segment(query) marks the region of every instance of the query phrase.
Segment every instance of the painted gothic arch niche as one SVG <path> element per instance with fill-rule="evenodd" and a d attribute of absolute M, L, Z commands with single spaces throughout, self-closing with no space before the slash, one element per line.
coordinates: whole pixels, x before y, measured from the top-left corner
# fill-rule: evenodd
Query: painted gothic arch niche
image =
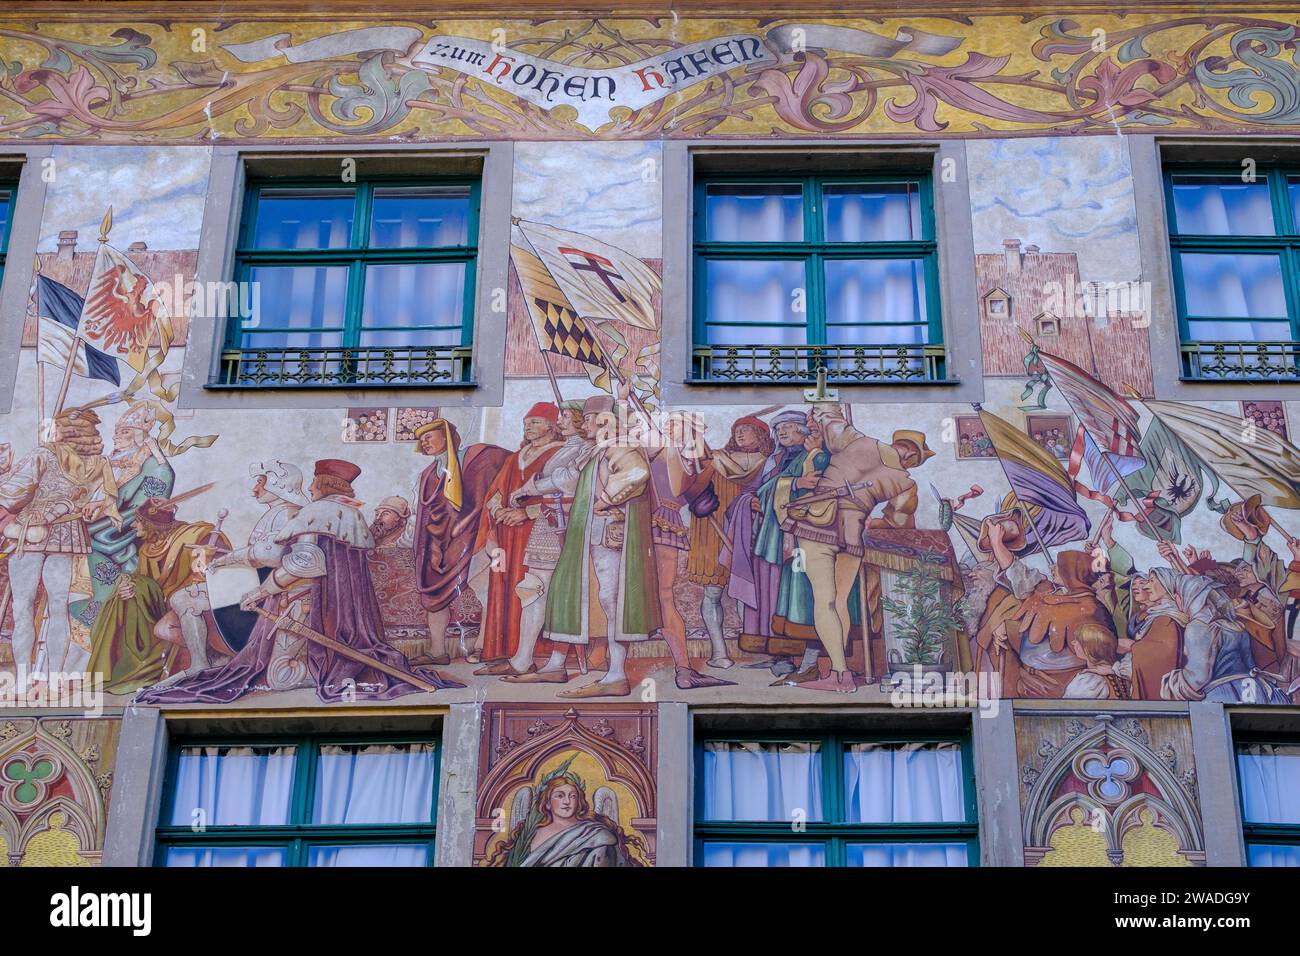
<path fill-rule="evenodd" d="M 515 836 L 539 790 L 557 775 L 569 774 L 577 782 L 590 809 L 616 822 L 631 841 L 631 852 L 642 866 L 654 864 L 656 830 L 655 735 L 654 708 L 586 707 L 582 709 L 523 705 L 489 706 L 484 713 L 485 729 L 481 745 L 480 776 L 476 806 L 474 857 L 476 863 L 488 862 L 501 842 Z"/>
<path fill-rule="evenodd" d="M 1095 718 L 1021 717 L 1016 721 L 1020 745 L 1033 741 L 1031 754 L 1022 754 L 1022 814 L 1025 863 L 1029 865 L 1079 864 L 1102 865 L 1203 865 L 1204 845 L 1186 721 L 1180 718 L 1141 718 L 1099 714 Z"/>
<path fill-rule="evenodd" d="M 101 859 L 112 772 L 99 769 L 113 764 L 118 726 L 117 720 L 50 718 L 18 718 L 0 723 L 0 840 L 3 844 L 6 865 L 96 865 Z"/>

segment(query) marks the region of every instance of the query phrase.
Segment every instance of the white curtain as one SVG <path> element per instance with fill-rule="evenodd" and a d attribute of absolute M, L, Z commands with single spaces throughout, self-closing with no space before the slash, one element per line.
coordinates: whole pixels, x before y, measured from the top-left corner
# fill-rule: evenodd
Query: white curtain
<path fill-rule="evenodd" d="M 1294 846 L 1251 844 L 1248 848 L 1248 865 L 1252 867 L 1300 867 L 1300 847 Z"/>
<path fill-rule="evenodd" d="M 1179 233 L 1201 235 L 1272 235 L 1274 231 L 1269 187 L 1265 179 L 1253 183 L 1205 177 L 1175 177 L 1173 192 L 1176 221 Z"/>
<path fill-rule="evenodd" d="M 423 867 L 427 865 L 428 847 L 424 844 L 390 844 L 386 845 L 355 845 L 310 847 L 308 865 L 312 867 Z"/>
<path fill-rule="evenodd" d="M 1238 753 L 1238 764 L 1242 795 L 1243 815 L 1245 822 L 1271 824 L 1300 824 L 1300 747 L 1262 744 L 1244 746 Z"/>
<path fill-rule="evenodd" d="M 317 771 L 314 824 L 426 823 L 431 819 L 434 782 L 435 744 L 405 745 L 322 745 Z"/>
<path fill-rule="evenodd" d="M 200 867 L 283 867 L 285 858 L 285 849 L 281 847 L 170 847 L 167 852 L 166 866 L 179 868 Z"/>
<path fill-rule="evenodd" d="M 823 819 L 822 806 L 821 758 L 817 744 L 806 742 L 786 743 L 723 741 L 710 741 L 705 744 L 703 773 L 705 777 L 705 819 L 715 821 L 792 821 L 800 810 L 804 821 L 819 821 Z"/>
<path fill-rule="evenodd" d="M 853 844 L 846 848 L 846 863 L 852 867 L 964 867 L 969 864 L 966 844 L 911 843 L 907 844 Z"/>
<path fill-rule="evenodd" d="M 702 851 L 703 857 L 702 862 L 705 867 L 818 867 L 825 865 L 825 849 L 821 844 L 745 843 L 705 843 Z"/>
<path fill-rule="evenodd" d="M 190 826 L 200 824 L 207 826 L 234 825 L 245 826 L 287 824 L 293 780 L 295 747 L 186 747 L 180 754 L 169 824 Z"/>
<path fill-rule="evenodd" d="M 961 822 L 965 820 L 961 750 L 957 743 L 923 743 L 883 744 L 863 743 L 850 745 L 845 752 L 845 793 L 848 822 L 859 823 Z"/>

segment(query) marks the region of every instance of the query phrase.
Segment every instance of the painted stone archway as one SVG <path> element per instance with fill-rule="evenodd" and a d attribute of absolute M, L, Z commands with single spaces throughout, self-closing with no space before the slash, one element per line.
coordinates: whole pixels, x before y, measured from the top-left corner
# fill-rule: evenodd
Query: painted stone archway
<path fill-rule="evenodd" d="M 0 865 L 53 866 L 82 866 L 100 863 L 112 777 L 113 766 L 120 722 L 113 719 L 48 717 L 42 718 L 13 718 L 0 723 Z"/>
<path fill-rule="evenodd" d="M 1018 715 L 1016 724 L 1021 770 L 1022 827 L 1026 865 L 1161 866 L 1203 865 L 1205 853 L 1189 727 L 1186 718 L 1102 714 L 1091 716 Z"/>

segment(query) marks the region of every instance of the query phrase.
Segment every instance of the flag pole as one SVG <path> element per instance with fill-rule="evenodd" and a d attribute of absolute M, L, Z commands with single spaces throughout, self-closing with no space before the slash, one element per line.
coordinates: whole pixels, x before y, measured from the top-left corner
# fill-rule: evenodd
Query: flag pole
<path fill-rule="evenodd" d="M 62 412 L 69 388 L 77 354 L 83 344 L 83 338 L 81 332 L 81 321 L 79 320 L 77 330 L 70 350 L 69 357 L 53 414 L 56 418 Z M 100 233 L 98 237 L 101 249 L 107 241 L 108 234 L 112 227 L 112 206 L 110 205 L 101 222 Z M 94 271 L 92 266 L 92 283 L 94 279 Z"/>
<path fill-rule="evenodd" d="M 1062 398 L 1070 409 L 1072 415 L 1078 420 L 1080 425 L 1101 451 L 1101 456 L 1125 493 L 1134 505 L 1135 513 L 1151 534 L 1153 540 L 1160 541 L 1160 537 L 1149 517 L 1149 513 L 1144 510 L 1140 499 L 1135 497 L 1120 472 L 1101 445 L 1088 429 L 1083 419 L 1064 390 L 1057 388 Z M 1034 345 L 1033 339 L 1021 329 L 1021 335 Z M 1111 510 L 1118 515 L 1118 509 L 1111 505 Z M 1048 368 L 1047 372 L 1050 382 L 1052 373 Z M 1097 379 L 1099 384 L 1106 386 Z M 1056 382 L 1052 381 L 1054 387 Z"/>
<path fill-rule="evenodd" d="M 553 370 L 549 357 L 549 350 L 542 348 L 540 349 L 547 375 L 555 397 L 557 408 L 562 405 L 563 399 L 558 384 L 557 378 Z M 535 335 L 536 337 L 536 329 L 534 328 Z M 539 348 L 541 344 L 539 340 Z"/>
<path fill-rule="evenodd" d="M 39 285 L 40 271 L 40 264 L 39 255 L 34 255 L 34 278 L 33 282 L 34 290 L 34 300 L 36 304 L 37 362 L 38 433 L 38 444 L 45 429 L 45 364 L 40 358 L 40 289 Z"/>

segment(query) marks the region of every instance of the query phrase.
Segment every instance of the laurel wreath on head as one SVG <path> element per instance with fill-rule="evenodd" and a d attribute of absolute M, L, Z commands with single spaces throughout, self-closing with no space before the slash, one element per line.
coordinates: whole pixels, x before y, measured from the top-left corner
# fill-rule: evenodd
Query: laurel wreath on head
<path fill-rule="evenodd" d="M 506 867 L 516 867 L 521 865 L 528 852 L 531 842 L 543 818 L 542 800 L 549 783 L 559 777 L 564 777 L 575 786 L 585 795 L 585 784 L 579 776 L 569 773 L 569 768 L 579 754 L 571 755 L 556 768 L 543 776 L 538 782 L 527 814 L 505 862 Z"/>

